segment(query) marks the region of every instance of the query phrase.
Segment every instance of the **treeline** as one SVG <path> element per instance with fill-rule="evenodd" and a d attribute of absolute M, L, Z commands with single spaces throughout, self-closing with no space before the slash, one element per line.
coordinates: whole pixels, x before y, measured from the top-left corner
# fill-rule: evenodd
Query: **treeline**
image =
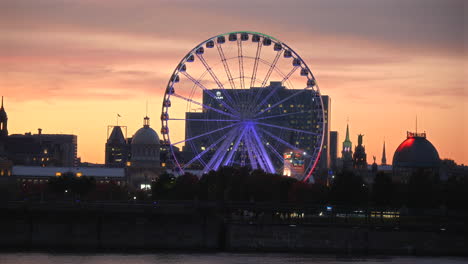
<path fill-rule="evenodd" d="M 361 177 L 351 172 L 344 172 L 337 175 L 328 186 L 317 184 L 306 183 L 292 178 L 269 173 L 259 170 L 250 171 L 244 168 L 223 167 L 217 171 L 211 171 L 200 178 L 190 173 L 177 177 L 170 174 L 162 174 L 158 181 L 152 183 L 152 200 L 190 200 L 195 199 L 213 201 L 236 201 L 269 202 L 319 204 L 328 204 L 350 206 L 363 206 L 400 208 L 404 206 L 411 208 L 444 208 L 468 211 L 468 182 L 466 178 L 451 178 L 445 182 L 440 181 L 422 171 L 415 172 L 410 178 L 407 184 L 393 182 L 390 175 L 380 172 L 376 176 L 372 185 L 367 185 Z"/>
<path fill-rule="evenodd" d="M 325 204 L 362 207 L 366 206 L 386 208 L 400 208 L 404 206 L 411 208 L 446 208 L 456 210 L 468 211 L 468 181 L 467 177 L 451 178 L 446 181 L 440 181 L 436 178 L 421 171 L 414 173 L 406 184 L 392 182 L 390 175 L 378 172 L 372 185 L 368 185 L 361 177 L 351 172 L 344 172 L 335 176 L 328 185 L 307 183 L 288 177 L 257 170 L 250 171 L 246 168 L 223 167 L 216 171 L 211 171 L 200 178 L 195 175 L 189 173 L 176 177 L 171 174 L 162 174 L 157 181 L 152 182 L 150 191 L 143 190 L 135 192 L 131 192 L 124 186 L 111 181 L 106 184 L 96 184 L 95 178 L 83 176 L 78 178 L 70 174 L 52 178 L 44 185 L 27 185 L 21 186 L 20 195 L 12 199 L 29 200 L 77 200 L 84 201 L 107 200 L 119 201 L 138 200 L 188 200 L 211 201 L 253 202 L 292 203 L 324 205 Z M 6 194 L 11 189 L 1 193 Z"/>

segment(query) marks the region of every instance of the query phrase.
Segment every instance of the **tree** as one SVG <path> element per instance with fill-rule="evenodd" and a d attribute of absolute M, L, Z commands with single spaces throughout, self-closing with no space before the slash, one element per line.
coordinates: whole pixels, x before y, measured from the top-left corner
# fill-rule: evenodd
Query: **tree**
<path fill-rule="evenodd" d="M 418 169 L 413 172 L 410 178 L 408 184 L 408 189 L 407 204 L 409 208 L 436 208 L 441 203 L 440 198 L 440 182 L 437 177 L 435 177 L 432 171 L 423 169 Z"/>
<path fill-rule="evenodd" d="M 391 206 L 394 197 L 395 191 L 395 187 L 392 181 L 391 177 L 383 172 L 378 172 L 375 178 L 372 189 L 371 198 L 372 202 L 374 205 L 383 207 L 387 206 Z"/>
<path fill-rule="evenodd" d="M 330 200 L 334 203 L 340 205 L 357 206 L 366 204 L 368 200 L 368 189 L 360 176 L 354 174 L 353 172 L 346 171 L 337 175 L 332 185 L 330 192 Z"/>
<path fill-rule="evenodd" d="M 154 182 L 151 185 L 152 195 L 153 199 L 159 200 L 172 199 L 172 192 L 174 187 L 176 183 L 176 179 L 173 174 L 164 173 Z"/>
<path fill-rule="evenodd" d="M 199 180 L 197 176 L 193 174 L 189 173 L 185 173 L 185 174 L 178 177 L 177 176 L 173 190 L 173 198 L 179 200 L 190 200 L 194 199 L 197 195 L 198 189 L 198 182 Z"/>

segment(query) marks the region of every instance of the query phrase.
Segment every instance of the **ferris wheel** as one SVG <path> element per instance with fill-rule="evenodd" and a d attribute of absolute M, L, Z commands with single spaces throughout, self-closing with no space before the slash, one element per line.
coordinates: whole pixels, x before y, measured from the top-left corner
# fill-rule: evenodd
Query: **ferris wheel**
<path fill-rule="evenodd" d="M 176 68 L 170 78 L 163 98 L 161 119 L 162 123 L 161 133 L 165 142 L 170 148 L 174 168 L 181 173 L 189 169 L 200 170 L 204 173 L 225 166 L 244 166 L 254 169 L 261 169 L 267 172 L 291 176 L 303 180 L 309 179 L 316 167 L 321 152 L 324 132 L 323 106 L 318 85 L 310 69 L 298 54 L 287 45 L 275 38 L 261 33 L 244 31 L 226 33 L 212 37 L 202 42 L 185 55 Z M 175 149 L 182 149 L 180 153 Z"/>

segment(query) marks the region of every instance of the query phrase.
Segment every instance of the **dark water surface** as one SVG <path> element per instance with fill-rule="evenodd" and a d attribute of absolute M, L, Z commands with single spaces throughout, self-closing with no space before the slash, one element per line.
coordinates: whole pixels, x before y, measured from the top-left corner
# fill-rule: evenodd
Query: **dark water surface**
<path fill-rule="evenodd" d="M 365 263 L 369 264 L 378 263 L 397 263 L 420 264 L 451 264 L 468 263 L 468 258 L 444 257 L 406 257 L 384 256 L 362 257 L 355 258 L 351 257 L 340 257 L 329 255 L 314 255 L 270 253 L 204 253 L 200 254 L 196 253 L 168 253 L 146 254 L 78 254 L 74 253 L 70 254 L 52 253 L 0 253 L 0 264 L 150 264 L 246 264 L 254 263 L 257 264 L 307 264 L 358 263 Z"/>

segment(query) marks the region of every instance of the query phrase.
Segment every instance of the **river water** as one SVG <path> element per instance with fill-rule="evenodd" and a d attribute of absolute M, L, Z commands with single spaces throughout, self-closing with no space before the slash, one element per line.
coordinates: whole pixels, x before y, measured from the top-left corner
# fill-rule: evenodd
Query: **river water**
<path fill-rule="evenodd" d="M 328 255 L 316 255 L 269 253 L 204 253 L 200 254 L 196 253 L 168 253 L 146 254 L 80 254 L 72 253 L 68 254 L 56 253 L 31 253 L 0 253 L 0 264 L 151 264 L 248 264 L 252 263 L 259 264 L 303 264 L 364 263 L 369 264 L 380 263 L 436 264 L 436 263 L 451 264 L 468 263 L 468 258 L 444 257 L 408 257 L 404 256 L 400 257 L 395 256 L 351 257 L 344 257 Z"/>

